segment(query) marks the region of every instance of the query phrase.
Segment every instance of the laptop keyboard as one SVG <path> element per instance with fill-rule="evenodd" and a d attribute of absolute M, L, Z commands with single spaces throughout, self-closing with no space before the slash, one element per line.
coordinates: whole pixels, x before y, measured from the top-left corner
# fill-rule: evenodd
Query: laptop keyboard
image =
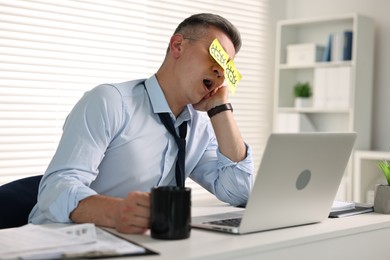
<path fill-rule="evenodd" d="M 239 227 L 240 223 L 242 218 L 230 218 L 232 219 L 227 219 L 215 221 L 208 222 L 206 223 L 217 225 L 229 226 L 234 227 Z"/>

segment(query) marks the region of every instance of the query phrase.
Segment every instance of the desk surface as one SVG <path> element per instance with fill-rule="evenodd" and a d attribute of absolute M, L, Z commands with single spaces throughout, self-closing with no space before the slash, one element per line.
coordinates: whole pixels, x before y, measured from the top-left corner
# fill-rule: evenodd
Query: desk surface
<path fill-rule="evenodd" d="M 259 255 L 264 259 L 365 259 L 389 259 L 388 252 L 388 240 L 390 236 L 390 215 L 372 213 L 336 219 L 328 219 L 320 223 L 242 235 L 232 235 L 197 229 L 191 229 L 191 235 L 189 239 L 172 241 L 158 240 L 151 238 L 149 233 L 142 235 L 120 235 L 151 250 L 159 253 L 159 255 L 152 256 L 132 257 L 132 259 L 259 259 Z M 215 203 L 207 206 L 193 206 L 193 216 L 203 215 L 207 212 L 217 213 L 226 210 L 227 206 Z"/>

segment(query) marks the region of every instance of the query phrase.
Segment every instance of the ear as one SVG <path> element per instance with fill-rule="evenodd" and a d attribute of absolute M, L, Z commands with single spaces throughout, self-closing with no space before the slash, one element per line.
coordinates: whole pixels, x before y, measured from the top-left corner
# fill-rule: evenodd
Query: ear
<path fill-rule="evenodd" d="M 183 46 L 182 46 L 184 38 L 182 34 L 175 34 L 171 37 L 169 47 L 169 51 L 174 58 L 176 59 L 180 57 L 183 47 L 182 49 Z"/>

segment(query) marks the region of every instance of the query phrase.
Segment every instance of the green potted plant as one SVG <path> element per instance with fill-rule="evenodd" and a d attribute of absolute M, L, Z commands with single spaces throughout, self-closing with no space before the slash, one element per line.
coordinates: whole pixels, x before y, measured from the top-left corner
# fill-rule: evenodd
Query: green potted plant
<path fill-rule="evenodd" d="M 375 190 L 374 207 L 374 211 L 378 213 L 390 214 L 390 162 L 387 160 L 383 160 L 379 162 L 378 166 L 386 178 L 387 184 L 381 184 L 377 185 Z"/>
<path fill-rule="evenodd" d="M 312 104 L 311 95 L 312 97 L 312 89 L 309 82 L 305 82 L 303 83 L 299 82 L 294 85 L 293 93 L 295 98 L 294 103 L 295 103 L 295 107 L 310 107 Z"/>

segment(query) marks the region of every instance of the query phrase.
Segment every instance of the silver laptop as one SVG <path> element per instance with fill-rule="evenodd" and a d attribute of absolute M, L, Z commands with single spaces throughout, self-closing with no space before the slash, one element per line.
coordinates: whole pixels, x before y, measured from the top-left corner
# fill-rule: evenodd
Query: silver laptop
<path fill-rule="evenodd" d="M 250 197 L 244 210 L 215 215 L 192 217 L 192 227 L 202 228 L 238 234 L 242 234 L 294 226 L 320 222 L 328 217 L 354 145 L 357 135 L 356 133 L 274 133 L 269 137 Z"/>

